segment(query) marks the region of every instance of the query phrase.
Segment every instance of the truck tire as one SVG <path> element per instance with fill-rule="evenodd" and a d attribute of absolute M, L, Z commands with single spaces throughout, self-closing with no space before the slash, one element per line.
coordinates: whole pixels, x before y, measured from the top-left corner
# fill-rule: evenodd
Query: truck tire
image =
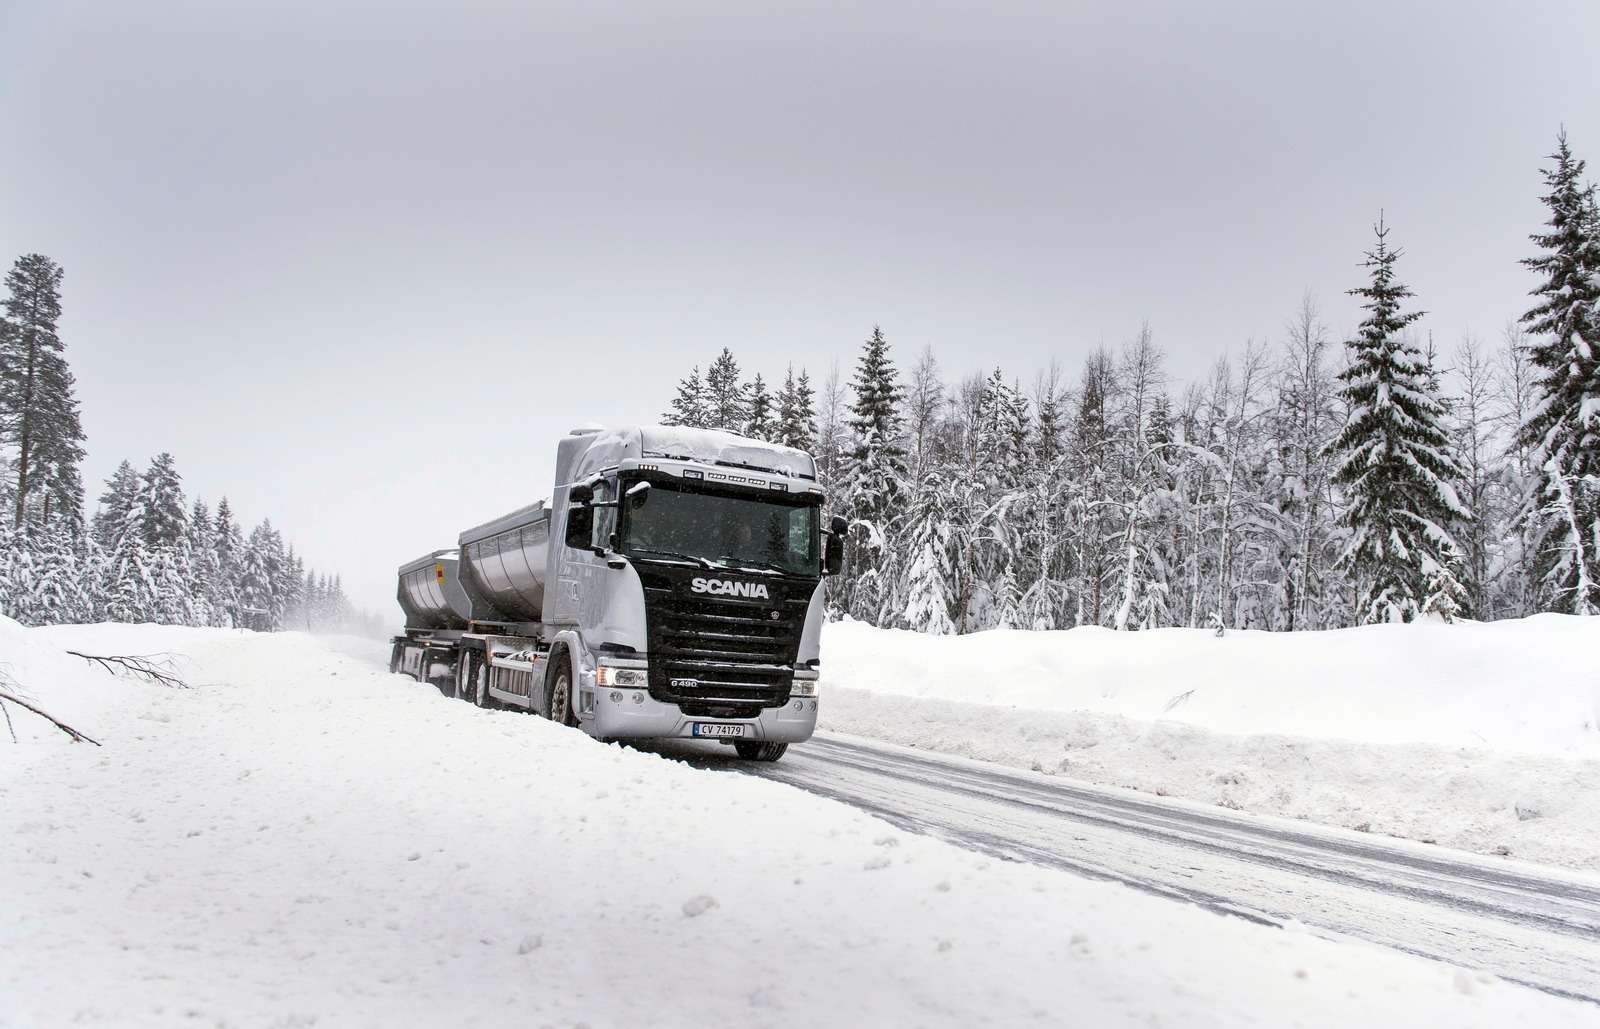
<path fill-rule="evenodd" d="M 398 674 L 400 671 L 402 655 L 402 645 L 397 642 L 392 646 L 389 670 L 391 674 Z"/>
<path fill-rule="evenodd" d="M 737 755 L 742 759 L 769 762 L 774 762 L 780 759 L 786 751 L 788 744 L 784 742 L 772 742 L 736 740 L 734 744 Z"/>
<path fill-rule="evenodd" d="M 558 650 L 552 658 L 552 664 L 546 683 L 545 709 L 550 720 L 572 727 L 577 726 L 578 722 L 575 714 L 573 682 L 570 663 L 565 650 Z"/>
<path fill-rule="evenodd" d="M 491 709 L 498 706 L 489 692 L 490 670 L 486 654 L 484 657 L 473 662 L 474 674 L 472 685 L 472 702 L 480 708 Z"/>
<path fill-rule="evenodd" d="M 455 699 L 466 700 L 471 700 L 475 686 L 474 678 L 475 666 L 473 651 L 463 648 L 458 659 L 453 695 Z"/>

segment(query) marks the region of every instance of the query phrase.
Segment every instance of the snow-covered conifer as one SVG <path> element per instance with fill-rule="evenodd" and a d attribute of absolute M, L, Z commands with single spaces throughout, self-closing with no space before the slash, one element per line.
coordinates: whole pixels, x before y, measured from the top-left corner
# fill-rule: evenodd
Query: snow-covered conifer
<path fill-rule="evenodd" d="M 93 522 L 93 532 L 101 547 L 108 552 L 116 548 L 135 516 L 143 486 L 141 478 L 130 462 L 123 460 L 106 483 L 106 488 L 99 498 L 99 507 Z"/>
<path fill-rule="evenodd" d="M 1394 265 L 1400 254 L 1387 246 L 1388 229 L 1379 221 L 1374 249 L 1367 254 L 1371 283 L 1349 292 L 1364 299 L 1368 314 L 1347 346 L 1349 365 L 1338 377 L 1345 383 L 1341 395 L 1350 413 L 1332 448 L 1340 460 L 1333 480 L 1345 490 L 1349 504 L 1342 518 L 1351 535 L 1340 561 L 1358 577 L 1357 619 L 1362 623 L 1413 620 L 1459 562 L 1459 550 L 1447 527 L 1455 520 L 1469 518 L 1456 493 L 1465 472 L 1443 423 L 1443 409 L 1432 387 L 1432 370 L 1419 349 L 1404 332 L 1422 313 L 1401 311 L 1402 302 L 1413 294 L 1395 278 Z"/>
<path fill-rule="evenodd" d="M 146 547 L 153 552 L 164 549 L 179 550 L 187 540 L 188 518 L 181 480 L 172 453 L 162 452 L 156 456 L 142 478 L 139 497 L 140 515 Z"/>
<path fill-rule="evenodd" d="M 852 531 L 850 550 L 853 595 L 848 608 L 855 617 L 875 622 L 880 619 L 884 589 L 876 580 L 887 555 L 884 548 L 885 535 L 904 495 L 907 471 L 901 433 L 900 393 L 896 370 L 889 356 L 887 343 L 878 325 L 864 344 L 852 382 L 853 401 L 850 407 L 850 423 L 854 444 L 849 456 L 844 493 L 852 522 L 860 531 Z M 874 574 L 869 588 L 855 589 L 870 571 Z"/>
<path fill-rule="evenodd" d="M 1529 360 L 1537 370 L 1539 398 L 1520 429 L 1521 442 L 1531 450 L 1531 462 L 1544 473 L 1539 498 L 1529 512 L 1536 525 L 1537 572 L 1546 606 L 1564 611 L 1600 610 L 1600 558 L 1593 543 L 1600 540 L 1600 219 L 1593 186 L 1582 182 L 1585 162 L 1573 156 L 1563 131 L 1551 158 L 1556 164 L 1543 173 L 1549 192 L 1542 198 L 1550 212 L 1549 231 L 1530 237 L 1544 252 L 1522 262 L 1543 277 L 1534 292 L 1540 301 L 1521 318 L 1530 333 Z M 1575 547 L 1587 538 L 1581 557 Z"/>
<path fill-rule="evenodd" d="M 695 365 L 689 376 L 679 381 L 676 394 L 671 401 L 669 410 L 662 416 L 663 424 L 699 428 L 707 426 L 706 394 L 699 367 Z"/>
<path fill-rule="evenodd" d="M 726 346 L 708 368 L 705 383 L 705 414 L 707 427 L 742 433 L 749 420 L 749 406 L 746 387 L 741 383 L 739 366 L 730 350 Z"/>
<path fill-rule="evenodd" d="M 740 431 L 749 438 L 767 441 L 772 440 L 776 426 L 774 418 L 773 398 L 767 387 L 761 374 L 757 373 L 747 389 L 746 397 L 747 419 Z"/>
<path fill-rule="evenodd" d="M 779 420 L 776 432 L 776 442 L 810 452 L 815 443 L 816 432 L 814 402 L 814 391 L 811 386 L 807 372 L 803 368 L 796 379 L 792 365 L 786 370 L 785 381 L 779 395 Z"/>
<path fill-rule="evenodd" d="M 62 268 L 45 255 L 29 254 L 18 258 L 6 277 L 5 317 L 0 320 L 0 445 L 15 447 L 14 486 L 10 491 L 12 525 L 26 533 L 29 508 L 37 500 L 41 508 L 50 502 L 71 504 L 74 485 L 82 502 L 77 467 L 85 452 L 74 378 L 67 364 L 57 326 L 61 313 Z"/>

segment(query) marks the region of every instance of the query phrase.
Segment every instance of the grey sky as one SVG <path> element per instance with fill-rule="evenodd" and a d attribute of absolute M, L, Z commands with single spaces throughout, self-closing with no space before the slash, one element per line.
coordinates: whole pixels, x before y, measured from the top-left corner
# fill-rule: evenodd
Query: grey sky
<path fill-rule="evenodd" d="M 577 423 L 653 419 L 677 376 L 725 346 L 772 379 L 791 361 L 820 375 L 880 321 L 902 362 L 930 343 L 950 376 L 997 364 L 1024 380 L 1054 357 L 1071 371 L 1093 345 L 1123 341 L 1148 317 L 1177 378 L 1195 377 L 1247 337 L 1273 337 L 1308 286 L 1338 337 L 1354 322 L 1347 297 L 1380 206 L 1407 254 L 1401 268 L 1442 343 L 1469 329 L 1489 338 L 1524 307 L 1526 236 L 1540 221 L 1538 170 L 1560 123 L 1600 172 L 1600 3 L 1547 3 L 867 4 L 405 4 L 8 3 L 0 6 L 0 256 L 45 251 L 67 267 L 65 334 L 85 410 L 92 494 L 118 460 L 173 450 L 192 494 L 229 495 L 246 520 L 270 515 L 315 565 L 341 568 L 358 603 L 390 610 L 393 567 L 482 520 L 545 494 L 556 435 Z"/>

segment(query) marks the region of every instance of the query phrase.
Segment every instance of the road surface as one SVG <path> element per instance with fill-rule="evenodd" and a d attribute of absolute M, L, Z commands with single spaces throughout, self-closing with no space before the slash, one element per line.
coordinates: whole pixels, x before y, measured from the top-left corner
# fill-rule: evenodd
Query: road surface
<path fill-rule="evenodd" d="M 904 827 L 1002 858 L 1053 867 L 1193 903 L 1217 911 L 1273 925 L 1295 922 L 1324 936 L 1355 938 L 1484 971 L 1556 994 L 1600 1004 L 1600 877 L 1156 797 L 843 736 L 820 734 L 773 765 L 740 762 L 716 744 L 663 743 L 647 749 L 703 765 L 753 773 L 852 805 Z"/>

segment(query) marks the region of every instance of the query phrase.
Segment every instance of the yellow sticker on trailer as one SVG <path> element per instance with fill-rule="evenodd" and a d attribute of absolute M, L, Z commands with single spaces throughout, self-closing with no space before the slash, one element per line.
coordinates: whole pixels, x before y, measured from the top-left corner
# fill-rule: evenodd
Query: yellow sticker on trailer
<path fill-rule="evenodd" d="M 445 580 L 445 571 L 442 563 L 436 563 L 435 568 L 437 582 L 442 585 Z"/>

